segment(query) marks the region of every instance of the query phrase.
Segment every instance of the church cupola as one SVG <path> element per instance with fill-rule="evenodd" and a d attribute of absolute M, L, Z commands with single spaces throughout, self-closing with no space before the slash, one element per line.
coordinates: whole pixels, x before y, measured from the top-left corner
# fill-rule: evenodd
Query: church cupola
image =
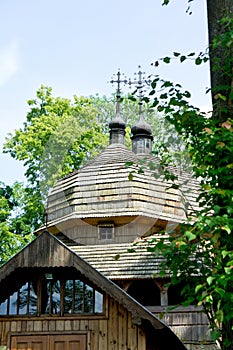
<path fill-rule="evenodd" d="M 132 136 L 131 138 L 132 142 L 132 151 L 136 154 L 150 154 L 152 149 L 152 142 L 153 138 L 152 133 L 152 129 L 150 125 L 144 120 L 143 113 L 143 95 L 144 83 L 148 84 L 148 80 L 147 82 L 142 76 L 144 74 L 141 70 L 139 65 L 138 77 L 138 81 L 131 82 L 130 80 L 129 85 L 136 84 L 136 88 L 138 93 L 139 115 L 139 119 L 137 123 L 131 128 Z"/>
<path fill-rule="evenodd" d="M 116 114 L 116 115 L 111 121 L 109 124 L 110 132 L 110 144 L 117 143 L 125 144 L 124 143 L 125 135 L 125 131 L 126 125 L 123 119 L 120 115 L 121 114 Z"/>
<path fill-rule="evenodd" d="M 124 120 L 121 115 L 120 108 L 120 98 L 121 100 L 120 91 L 120 84 L 122 83 L 126 84 L 127 80 L 125 79 L 121 80 L 121 74 L 119 70 L 117 73 L 117 79 L 115 80 L 111 79 L 110 83 L 117 83 L 116 100 L 116 112 L 115 117 L 111 120 L 109 124 L 110 132 L 110 144 L 117 143 L 124 144 L 125 138 L 125 132 L 126 124 Z"/>
<path fill-rule="evenodd" d="M 139 118 L 138 122 L 133 126 L 131 130 L 132 134 L 131 141 L 132 139 L 132 151 L 136 154 L 150 154 L 152 149 L 152 142 L 153 138 L 152 134 L 152 130 L 150 126 L 144 119 L 142 115 Z"/>

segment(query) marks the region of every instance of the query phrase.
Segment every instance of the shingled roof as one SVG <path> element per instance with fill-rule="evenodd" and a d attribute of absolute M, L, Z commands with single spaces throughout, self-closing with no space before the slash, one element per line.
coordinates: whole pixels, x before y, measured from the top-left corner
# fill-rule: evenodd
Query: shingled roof
<path fill-rule="evenodd" d="M 192 179 L 190 175 L 184 172 L 179 175 L 179 180 L 181 184 L 181 188 L 171 188 L 172 183 L 165 180 L 157 159 L 147 157 L 147 163 L 153 161 L 155 170 L 150 170 L 147 166 L 142 164 L 142 160 L 126 147 L 123 144 L 115 143 L 109 146 L 94 159 L 82 168 L 57 182 L 50 194 L 48 201 L 48 227 L 72 219 L 95 218 L 108 218 L 112 216 L 142 216 L 180 223 L 186 220 L 188 214 L 188 210 L 197 209 L 197 205 L 195 201 L 198 189 L 198 183 Z M 137 171 L 143 167 L 144 172 Z M 130 163 L 131 165 L 127 167 L 125 163 Z M 129 174 L 131 174 L 131 181 L 129 181 Z"/>
<path fill-rule="evenodd" d="M 71 245 L 70 249 L 76 253 L 95 268 L 111 280 L 130 279 L 149 279 L 159 275 L 160 270 L 160 265 L 162 261 L 162 256 L 155 256 L 155 253 L 147 250 L 149 246 L 147 240 L 140 240 L 135 243 L 113 244 L 90 246 Z M 167 271 L 167 276 L 163 276 L 168 278 L 169 273 Z"/>

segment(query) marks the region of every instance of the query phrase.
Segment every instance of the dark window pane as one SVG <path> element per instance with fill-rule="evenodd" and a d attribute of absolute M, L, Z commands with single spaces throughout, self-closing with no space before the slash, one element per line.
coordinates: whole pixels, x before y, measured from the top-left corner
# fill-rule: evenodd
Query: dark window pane
<path fill-rule="evenodd" d="M 53 283 L 52 290 L 52 314 L 56 314 L 60 313 L 60 281 L 57 281 Z"/>
<path fill-rule="evenodd" d="M 47 290 L 48 300 L 45 312 L 47 314 L 59 314 L 60 312 L 60 281 L 47 281 Z"/>
<path fill-rule="evenodd" d="M 19 314 L 27 314 L 27 310 L 28 294 L 28 282 L 22 286 L 19 291 Z"/>
<path fill-rule="evenodd" d="M 103 225 L 104 226 L 99 225 L 99 236 L 101 240 L 109 240 L 113 239 L 113 232 L 114 228 L 113 225 L 105 225 L 107 226 Z"/>
<path fill-rule="evenodd" d="M 73 280 L 68 280 L 65 282 L 64 295 L 64 313 L 72 313 L 72 309 L 73 293 L 73 284 L 74 286 Z"/>
<path fill-rule="evenodd" d="M 29 314 L 34 315 L 38 314 L 37 313 L 37 294 L 36 285 L 31 282 L 28 283 L 30 283 L 29 288 Z"/>
<path fill-rule="evenodd" d="M 74 313 L 79 313 L 77 314 L 83 313 L 83 306 L 84 298 L 83 294 L 84 288 L 84 284 L 83 282 L 79 280 L 75 280 L 74 283 Z"/>
<path fill-rule="evenodd" d="M 87 285 L 85 285 L 84 296 L 84 312 L 87 313 L 93 313 L 93 297 L 94 291 L 93 293 L 93 288 Z"/>

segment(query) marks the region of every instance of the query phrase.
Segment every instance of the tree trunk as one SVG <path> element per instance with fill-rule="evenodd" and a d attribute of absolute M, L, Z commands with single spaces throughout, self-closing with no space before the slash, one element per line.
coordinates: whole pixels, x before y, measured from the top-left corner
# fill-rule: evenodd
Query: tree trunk
<path fill-rule="evenodd" d="M 228 29 L 224 25 L 219 23 L 222 18 L 227 17 L 232 18 L 233 14 L 233 0 L 207 0 L 208 25 L 209 35 L 210 59 L 211 89 L 212 88 L 213 117 L 221 122 L 225 121 L 230 115 L 232 118 L 232 106 L 230 96 L 233 86 L 232 71 L 233 67 L 232 50 L 232 45 L 228 48 L 224 43 L 217 47 L 218 48 L 213 47 L 213 40 L 218 36 L 224 34 Z M 220 95 L 226 97 L 225 101 L 220 97 Z M 227 72 L 226 71 L 225 67 L 228 67 Z"/>
<path fill-rule="evenodd" d="M 213 111 L 213 117 L 217 122 L 221 123 L 233 117 L 233 110 L 232 106 L 233 94 L 233 46 L 232 41 L 229 46 L 228 46 L 223 37 L 228 32 L 233 32 L 233 20 L 228 28 L 226 26 L 219 22 L 222 18 L 233 18 L 233 0 L 207 0 L 208 27 L 209 35 L 210 61 L 210 71 L 212 95 Z M 222 327 L 222 337 L 221 350 L 233 350 L 233 332 L 232 328 L 233 324 L 232 320 L 228 321 L 224 320 Z M 213 44 L 215 38 L 222 36 L 220 43 L 216 48 Z"/>

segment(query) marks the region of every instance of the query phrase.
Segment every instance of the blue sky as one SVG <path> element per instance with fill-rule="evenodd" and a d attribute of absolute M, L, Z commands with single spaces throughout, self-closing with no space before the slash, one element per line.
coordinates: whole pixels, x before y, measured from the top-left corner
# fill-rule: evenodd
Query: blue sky
<path fill-rule="evenodd" d="M 170 6 L 161 6 L 162 0 L 120 0 L 116 1 L 102 0 L 97 1 L 91 0 L 82 1 L 78 0 L 0 0 L 0 30 L 2 34 L 0 38 L 0 144 L 1 148 L 7 133 L 21 127 L 26 117 L 27 109 L 27 100 L 33 98 L 37 89 L 43 84 L 53 88 L 54 95 L 71 98 L 74 94 L 87 96 L 92 94 L 109 95 L 115 90 L 108 82 L 111 78 L 112 74 L 117 72 L 118 68 L 128 76 L 132 77 L 139 63 L 147 73 L 161 74 L 164 78 L 179 82 L 192 93 L 192 103 L 207 110 L 210 105 L 210 97 L 204 93 L 209 84 L 209 76 L 208 65 L 198 67 L 191 63 L 186 62 L 181 65 L 176 63 L 169 65 L 164 64 L 154 69 L 150 64 L 159 58 L 170 54 L 174 51 L 186 53 L 203 51 L 207 45 L 207 27 L 206 0 L 195 0 L 192 5 L 192 15 L 186 14 L 187 0 L 171 0 Z M 17 161 L 13 160 L 7 155 L 0 154 L 1 171 L 0 180 L 10 184 L 14 181 L 23 179 L 23 168 Z"/>

